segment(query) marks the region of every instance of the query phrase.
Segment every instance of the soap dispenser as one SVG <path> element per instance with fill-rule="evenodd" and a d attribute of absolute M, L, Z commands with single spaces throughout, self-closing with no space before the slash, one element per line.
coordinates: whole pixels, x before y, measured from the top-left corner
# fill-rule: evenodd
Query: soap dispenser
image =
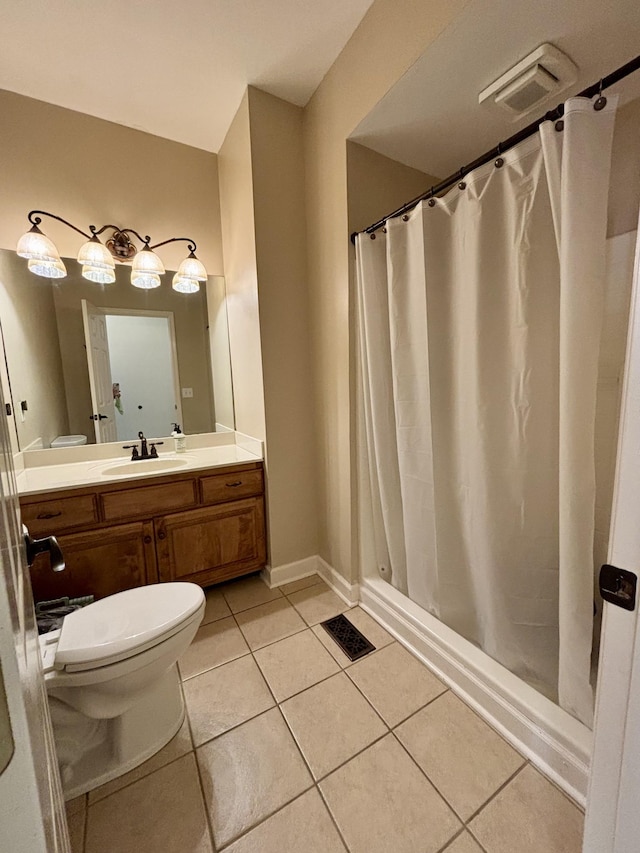
<path fill-rule="evenodd" d="M 176 453 L 184 453 L 186 450 L 186 436 L 182 433 L 180 425 L 176 423 L 173 423 L 174 430 L 171 434 L 174 439 L 174 445 Z"/>

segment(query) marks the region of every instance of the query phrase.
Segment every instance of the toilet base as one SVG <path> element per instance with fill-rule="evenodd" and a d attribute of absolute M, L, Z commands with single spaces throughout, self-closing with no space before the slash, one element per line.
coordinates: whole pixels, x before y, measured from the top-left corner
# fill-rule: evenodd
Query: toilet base
<path fill-rule="evenodd" d="M 64 794 L 65 800 L 69 800 L 94 789 L 132 770 L 150 758 L 169 742 L 179 730 L 183 723 L 185 711 L 180 677 L 175 663 L 146 695 L 129 710 L 119 717 L 101 721 L 107 729 L 105 738 L 70 767 L 61 767 Z M 52 720 L 55 739 L 56 729 L 56 716 L 52 705 Z"/>

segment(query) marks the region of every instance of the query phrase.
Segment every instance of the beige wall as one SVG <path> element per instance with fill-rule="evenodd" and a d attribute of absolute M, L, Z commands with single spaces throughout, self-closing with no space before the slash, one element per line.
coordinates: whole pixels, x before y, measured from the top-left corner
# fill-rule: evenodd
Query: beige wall
<path fill-rule="evenodd" d="M 355 142 L 347 141 L 347 150 L 348 229 L 350 233 L 363 230 L 406 202 L 418 196 L 437 183 L 439 179 L 391 159 Z"/>
<path fill-rule="evenodd" d="M 637 227 L 638 221 L 638 209 L 640 205 L 640 98 L 619 109 L 616 119 L 612 154 L 611 183 L 609 198 L 608 225 L 608 237 L 625 233 Z"/>
<path fill-rule="evenodd" d="M 354 480 L 352 453 L 353 421 L 350 403 L 350 372 L 352 364 L 352 338 L 349 307 L 349 244 L 346 140 L 369 111 L 466 5 L 466 0 L 376 0 L 308 104 L 304 118 L 310 310 L 318 428 L 319 514 L 319 554 L 348 579 L 356 577 L 352 484 Z"/>
<path fill-rule="evenodd" d="M 220 179 L 220 199 L 230 344 L 232 364 L 236 429 L 261 440 L 265 439 L 265 423 L 260 328 L 258 310 L 258 291 L 250 133 L 249 96 L 246 92 L 218 155 Z"/>
<path fill-rule="evenodd" d="M 0 321 L 2 325 L 18 434 L 22 449 L 41 438 L 46 447 L 54 437 L 69 432 L 64 390 L 61 356 L 59 347 L 52 289 L 49 281 L 26 272 L 25 261 L 13 252 L 0 252 Z M 20 403 L 26 399 L 28 408 L 23 421 L 20 412 Z"/>
<path fill-rule="evenodd" d="M 279 566 L 317 553 L 317 519 L 315 445 L 315 420 L 309 328 L 306 239 L 304 216 L 304 162 L 301 109 L 254 88 L 249 88 L 249 100 L 254 206 L 267 445 L 268 488 L 272 567 Z"/>
<path fill-rule="evenodd" d="M 216 155 L 86 115 L 0 90 L 0 114 L 2 118 L 2 134 L 0 138 L 0 185 L 2 192 L 0 211 L 0 247 L 14 249 L 19 236 L 27 229 L 26 215 L 32 208 L 44 209 L 63 216 L 85 231 L 90 224 L 100 225 L 108 223 L 132 227 L 158 242 L 173 236 L 190 236 L 198 243 L 198 254 L 210 274 L 222 274 L 222 260 Z M 75 256 L 82 241 L 80 236 L 64 226 L 48 220 L 42 226 L 64 256 Z M 175 269 L 186 254 L 184 243 L 160 249 L 166 267 Z"/>

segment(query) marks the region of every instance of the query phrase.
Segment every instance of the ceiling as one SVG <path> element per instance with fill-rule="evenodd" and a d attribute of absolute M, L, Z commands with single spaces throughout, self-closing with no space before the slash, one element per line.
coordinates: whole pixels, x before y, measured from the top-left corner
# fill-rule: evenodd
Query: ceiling
<path fill-rule="evenodd" d="M 3 4 L 0 32 L 0 89 L 5 89 L 210 151 L 218 152 L 248 83 L 300 106 L 305 105 L 374 0 L 159 0 L 105 0 L 99 4 L 83 0 L 22 0 Z"/>
<path fill-rule="evenodd" d="M 566 97 L 568 92 L 553 96 L 516 123 L 499 106 L 478 104 L 478 93 L 543 42 L 551 42 L 570 56 L 579 68 L 579 78 L 568 94 L 576 94 L 640 53 L 640 3 L 636 0 L 539 0 L 535 2 L 507 0 L 472 0 L 459 16 L 358 126 L 350 138 L 380 153 L 442 179 L 527 125 Z M 640 95 L 640 71 L 610 91 L 621 91 L 627 101 Z"/>

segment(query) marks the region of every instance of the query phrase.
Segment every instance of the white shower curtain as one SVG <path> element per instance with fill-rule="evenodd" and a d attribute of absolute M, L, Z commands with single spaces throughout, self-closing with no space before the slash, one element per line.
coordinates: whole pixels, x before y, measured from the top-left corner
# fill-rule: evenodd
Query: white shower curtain
<path fill-rule="evenodd" d="M 453 190 L 432 205 L 422 202 L 406 219 L 389 220 L 385 232 L 357 237 L 358 317 L 361 405 L 375 560 L 396 587 L 524 679 L 560 701 L 561 706 L 587 724 L 592 722 L 590 659 L 592 633 L 595 403 L 603 300 L 607 197 L 616 98 L 598 113 L 588 99 L 569 100 L 561 133 L 548 121 L 537 135 L 504 154 L 502 169 L 490 164 L 465 177 L 466 188 Z"/>

